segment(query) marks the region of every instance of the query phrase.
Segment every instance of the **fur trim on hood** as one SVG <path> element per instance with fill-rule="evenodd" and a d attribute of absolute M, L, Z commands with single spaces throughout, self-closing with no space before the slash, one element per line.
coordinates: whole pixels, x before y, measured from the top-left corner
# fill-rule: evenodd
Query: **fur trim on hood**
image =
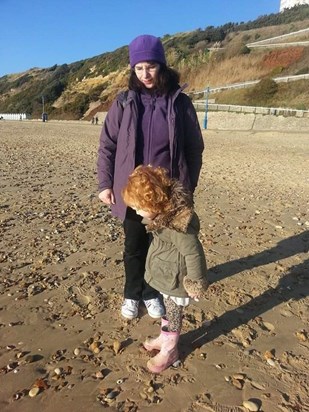
<path fill-rule="evenodd" d="M 174 181 L 171 187 L 171 197 L 170 201 L 173 207 L 165 214 L 161 214 L 157 215 L 153 221 L 145 220 L 142 221 L 148 226 L 146 227 L 147 231 L 156 231 L 164 228 L 168 228 L 176 231 L 185 233 L 192 218 L 194 214 L 193 201 L 192 194 L 188 191 L 185 190 L 180 182 Z"/>

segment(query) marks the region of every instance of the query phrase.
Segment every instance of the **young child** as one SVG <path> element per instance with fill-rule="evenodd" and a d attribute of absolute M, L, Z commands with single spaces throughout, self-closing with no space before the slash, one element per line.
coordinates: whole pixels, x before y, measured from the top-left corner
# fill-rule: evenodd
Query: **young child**
<path fill-rule="evenodd" d="M 199 226 L 199 220 L 193 208 L 192 194 L 185 191 L 181 183 L 168 177 L 167 170 L 160 167 L 138 166 L 129 177 L 122 194 L 125 204 L 131 207 L 142 217 L 147 230 L 152 233 L 153 239 L 147 253 L 145 279 L 151 286 L 162 294 L 166 310 L 166 316 L 161 318 L 161 333 L 157 338 L 145 340 L 144 345 L 147 351 L 159 350 L 158 354 L 147 362 L 147 367 L 151 372 L 160 373 L 174 363 L 179 357 L 177 346 L 182 325 L 182 316 L 183 308 L 189 304 L 190 298 L 198 300 L 208 287 L 206 261 L 202 246 L 198 238 Z"/>

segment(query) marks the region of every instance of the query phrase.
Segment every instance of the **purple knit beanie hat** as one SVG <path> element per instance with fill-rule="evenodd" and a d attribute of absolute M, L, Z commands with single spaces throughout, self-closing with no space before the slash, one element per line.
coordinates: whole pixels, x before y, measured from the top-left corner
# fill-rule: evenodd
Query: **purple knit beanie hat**
<path fill-rule="evenodd" d="M 150 35 L 140 35 L 133 40 L 129 45 L 129 52 L 130 64 L 132 68 L 138 63 L 144 61 L 157 61 L 155 62 L 166 64 L 164 49 L 160 39 L 154 36 Z"/>

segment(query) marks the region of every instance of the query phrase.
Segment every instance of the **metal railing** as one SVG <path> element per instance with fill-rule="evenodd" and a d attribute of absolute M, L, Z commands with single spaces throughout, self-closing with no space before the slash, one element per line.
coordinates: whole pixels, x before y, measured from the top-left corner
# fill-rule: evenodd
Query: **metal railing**
<path fill-rule="evenodd" d="M 232 105 L 226 104 L 220 104 L 208 103 L 207 108 L 208 111 L 223 111 L 237 113 L 247 113 L 267 115 L 282 116 L 308 117 L 309 117 L 309 110 L 300 110 L 288 108 L 259 107 L 251 106 Z M 194 108 L 195 106 L 196 111 L 201 112 L 205 112 L 205 101 L 201 100 L 193 102 Z"/>
<path fill-rule="evenodd" d="M 229 84 L 221 86 L 210 87 L 206 87 L 205 89 L 198 91 L 191 92 L 188 94 L 192 95 L 205 94 L 208 89 L 208 93 L 212 93 L 230 89 L 234 89 L 245 88 L 252 86 L 260 82 L 260 80 L 251 80 L 253 81 L 248 81 L 236 83 Z M 309 72 L 308 74 L 304 74 L 288 76 L 278 77 L 273 78 L 274 81 L 278 83 L 285 82 L 296 81 L 301 80 L 305 80 L 309 79 Z"/>

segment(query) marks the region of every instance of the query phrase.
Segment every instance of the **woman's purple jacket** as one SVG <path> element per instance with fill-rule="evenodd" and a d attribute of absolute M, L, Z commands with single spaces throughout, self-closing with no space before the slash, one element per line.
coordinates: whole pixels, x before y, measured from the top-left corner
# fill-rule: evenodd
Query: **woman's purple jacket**
<path fill-rule="evenodd" d="M 124 106 L 120 99 L 115 99 L 107 115 L 101 132 L 97 166 L 98 170 L 99 191 L 113 188 L 116 204 L 111 206 L 112 214 L 124 221 L 126 213 L 126 206 L 122 200 L 121 191 L 126 184 L 128 176 L 133 172 L 135 166 L 138 114 L 138 94 L 130 89 Z M 202 154 L 204 147 L 202 135 L 195 110 L 189 97 L 180 88 L 168 98 L 167 114 L 169 134 L 171 163 L 168 168 L 172 177 L 178 179 L 189 189 L 193 192 L 197 184 L 202 163 Z"/>

